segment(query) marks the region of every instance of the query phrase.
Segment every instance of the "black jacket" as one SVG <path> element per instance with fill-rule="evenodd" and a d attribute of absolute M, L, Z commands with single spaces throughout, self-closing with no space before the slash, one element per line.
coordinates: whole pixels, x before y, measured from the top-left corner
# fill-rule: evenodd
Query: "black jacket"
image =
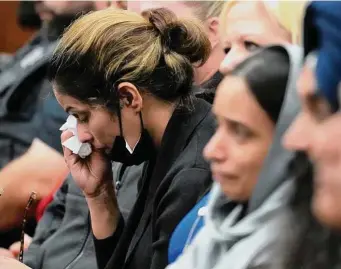
<path fill-rule="evenodd" d="M 146 163 L 138 196 L 137 201 L 126 223 L 122 217 L 116 232 L 110 237 L 103 240 L 95 240 L 96 255 L 99 268 L 118 269 L 126 268 L 133 269 L 164 269 L 168 262 L 167 251 L 170 237 L 177 224 L 195 204 L 211 183 L 211 175 L 208 163 L 204 159 L 202 153 L 205 146 L 213 134 L 215 129 L 214 119 L 210 111 L 211 105 L 200 99 L 195 99 L 193 111 L 189 113 L 175 112 L 169 121 L 155 162 L 151 161 Z"/>

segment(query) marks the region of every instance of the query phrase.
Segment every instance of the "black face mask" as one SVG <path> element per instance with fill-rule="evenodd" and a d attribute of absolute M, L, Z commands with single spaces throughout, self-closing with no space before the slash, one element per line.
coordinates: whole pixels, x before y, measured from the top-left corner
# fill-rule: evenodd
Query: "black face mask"
<path fill-rule="evenodd" d="M 126 147 L 126 142 L 123 136 L 122 122 L 121 119 L 120 109 L 118 107 L 118 114 L 120 130 L 120 136 L 116 136 L 113 146 L 110 152 L 110 159 L 113 161 L 122 163 L 128 166 L 138 165 L 146 161 L 151 159 L 151 158 L 155 153 L 155 147 L 153 141 L 151 137 L 146 129 L 144 129 L 142 117 L 141 112 L 140 114 L 141 128 L 142 130 L 140 139 L 131 154 Z"/>

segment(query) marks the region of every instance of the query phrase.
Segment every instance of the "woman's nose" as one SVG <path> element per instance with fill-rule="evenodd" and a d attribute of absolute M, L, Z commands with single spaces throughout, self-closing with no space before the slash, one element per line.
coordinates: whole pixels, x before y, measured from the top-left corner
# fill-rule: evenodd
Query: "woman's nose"
<path fill-rule="evenodd" d="M 309 141 L 311 136 L 312 135 L 307 132 L 307 126 L 304 127 L 304 120 L 301 115 L 298 115 L 298 116 L 291 125 L 286 132 L 282 140 L 283 146 L 287 149 L 291 151 L 298 151 L 307 152 L 308 150 Z"/>
<path fill-rule="evenodd" d="M 224 74 L 225 75 L 232 71 L 236 66 L 237 65 L 247 58 L 247 57 L 251 54 L 241 48 L 232 48 L 226 55 L 223 61 L 222 61 L 219 69 L 220 73 Z"/>
<path fill-rule="evenodd" d="M 78 137 L 80 141 L 80 142 L 84 143 L 89 142 L 92 140 L 92 136 L 91 134 L 86 127 L 85 128 L 82 124 L 78 124 L 77 127 L 77 131 Z"/>
<path fill-rule="evenodd" d="M 225 144 L 223 144 L 224 142 L 222 138 L 222 134 L 221 134 L 218 129 L 216 132 L 205 147 L 204 150 L 203 154 L 206 160 L 211 162 L 214 161 L 220 161 L 224 160 L 226 155 L 225 152 Z"/>

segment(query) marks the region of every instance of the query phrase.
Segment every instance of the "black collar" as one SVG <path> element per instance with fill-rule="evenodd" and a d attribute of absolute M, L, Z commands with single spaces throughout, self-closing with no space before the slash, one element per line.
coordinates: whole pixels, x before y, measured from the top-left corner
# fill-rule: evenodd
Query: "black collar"
<path fill-rule="evenodd" d="M 150 187 L 154 188 L 152 187 L 161 182 L 153 182 L 164 178 L 167 172 L 178 157 L 182 152 L 189 142 L 191 138 L 197 127 L 210 111 L 211 107 L 207 102 L 201 99 L 196 98 L 193 103 L 193 109 L 190 111 L 185 111 L 181 109 L 175 111 L 172 116 L 167 126 L 162 139 L 153 173 Z"/>
<path fill-rule="evenodd" d="M 195 95 L 199 98 L 203 99 L 212 104 L 213 102 L 216 90 L 219 84 L 222 80 L 224 76 L 218 71 L 208 80 L 205 82 L 199 87 L 195 87 L 194 92 L 195 90 Z"/>
<path fill-rule="evenodd" d="M 193 110 L 186 112 L 182 110 L 176 110 L 173 114 L 166 128 L 157 156 L 156 161 L 152 160 L 146 164 L 148 167 L 143 177 L 143 182 L 133 209 L 130 215 L 134 217 L 128 220 L 127 226 L 125 229 L 131 230 L 130 239 L 131 240 L 130 245 L 126 251 L 126 259 L 129 259 L 149 222 L 150 221 L 153 208 L 153 203 L 155 198 L 155 194 L 162 181 L 176 160 L 188 144 L 200 123 L 204 120 L 211 109 L 211 105 L 205 101 L 197 98 L 193 102 Z"/>

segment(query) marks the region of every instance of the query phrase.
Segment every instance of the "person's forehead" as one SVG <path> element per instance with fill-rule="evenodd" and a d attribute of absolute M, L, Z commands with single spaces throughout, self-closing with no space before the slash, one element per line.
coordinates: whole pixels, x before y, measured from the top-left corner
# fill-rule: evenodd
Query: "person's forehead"
<path fill-rule="evenodd" d="M 217 90 L 216 97 L 213 107 L 213 112 L 217 115 L 223 116 L 237 113 L 240 113 L 239 109 L 246 106 L 240 106 L 240 102 L 250 99 L 248 93 L 248 88 L 245 82 L 241 77 L 231 75 L 227 75 L 224 79 L 219 86 Z M 229 106 L 225 105 L 229 102 Z"/>
<path fill-rule="evenodd" d="M 258 1 L 241 1 L 231 7 L 227 15 L 227 22 L 241 21 L 250 20 L 258 20 L 267 21 L 267 20 L 272 23 L 275 23 L 269 13 L 269 11 L 262 2 Z"/>
<path fill-rule="evenodd" d="M 297 87 L 298 95 L 299 95 L 301 99 L 306 99 L 312 96 L 316 95 L 316 80 L 314 71 L 309 63 L 305 63 L 301 71 L 300 76 L 297 82 Z"/>
<path fill-rule="evenodd" d="M 263 36 L 265 40 L 263 41 L 272 43 L 277 42 L 281 42 L 280 35 L 282 31 L 278 23 L 270 16 L 265 7 L 261 5 L 257 1 L 245 2 L 241 2 L 231 7 L 230 11 L 228 13 L 226 21 L 225 20 L 226 26 L 224 27 L 226 30 L 226 38 L 232 40 L 237 39 L 244 36 Z"/>
<path fill-rule="evenodd" d="M 215 101 L 213 107 L 213 113 L 218 117 L 222 119 L 226 119 L 241 123 L 246 126 L 255 130 L 259 129 L 259 125 L 260 126 L 264 125 L 264 119 L 265 113 L 250 91 L 246 82 L 243 78 L 236 76 L 231 75 L 226 77 L 218 88 Z"/>
<path fill-rule="evenodd" d="M 146 10 L 150 9 L 159 8 L 167 8 L 174 12 L 180 17 L 188 17 L 191 11 L 191 9 L 185 5 L 185 4 L 180 1 L 128 1 L 128 9 L 132 11 L 141 13 Z"/>

